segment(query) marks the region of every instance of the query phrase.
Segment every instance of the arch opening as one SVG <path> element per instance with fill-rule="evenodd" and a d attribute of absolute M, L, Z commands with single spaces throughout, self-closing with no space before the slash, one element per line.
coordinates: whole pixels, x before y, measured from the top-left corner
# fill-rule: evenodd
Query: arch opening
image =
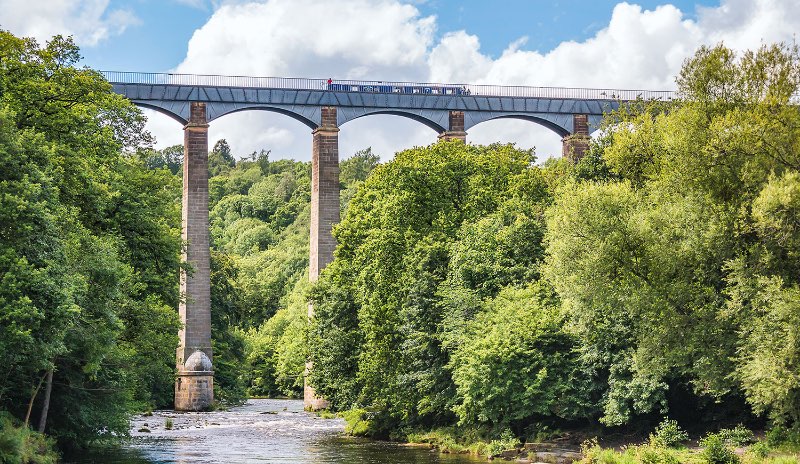
<path fill-rule="evenodd" d="M 378 110 L 361 115 L 360 115 L 341 124 L 340 126 L 344 126 L 346 124 L 359 119 L 370 116 L 383 115 L 398 116 L 412 120 L 422 124 L 436 132 L 437 135 L 447 130 L 445 128 L 431 120 L 419 115 L 413 113 L 395 110 Z"/>
<path fill-rule="evenodd" d="M 380 156 L 382 163 L 394 158 L 395 153 L 416 146 L 426 146 L 437 141 L 436 135 L 431 133 L 430 126 L 425 127 L 406 115 L 382 114 L 370 113 L 375 117 L 367 118 L 357 118 L 350 121 L 345 125 L 343 124 L 339 133 L 339 146 L 340 160 L 347 159 L 360 150 L 371 147 L 372 152 Z"/>
<path fill-rule="evenodd" d="M 225 139 L 230 146 L 233 154 L 237 159 L 246 158 L 254 152 L 258 153 L 262 150 L 270 150 L 270 160 L 285 159 L 293 159 L 299 161 L 309 161 L 311 157 L 311 149 L 312 135 L 307 124 L 295 118 L 286 118 L 284 114 L 274 111 L 234 111 L 214 119 L 209 125 L 209 150 L 221 139 Z"/>
<path fill-rule="evenodd" d="M 538 163 L 552 157 L 562 157 L 562 136 L 550 128 L 539 124 L 531 124 L 531 121 L 518 118 L 496 118 L 473 126 L 468 130 L 467 141 L 471 143 L 481 144 L 502 143 L 514 143 L 519 149 L 535 149 L 536 158 Z"/>
<path fill-rule="evenodd" d="M 318 127 L 318 124 L 303 116 L 292 111 L 281 108 L 266 106 L 254 106 L 250 107 L 238 108 L 216 114 L 209 122 L 218 120 L 226 116 L 247 111 L 255 111 L 277 113 L 291 118 L 302 123 L 313 130 Z"/>
<path fill-rule="evenodd" d="M 571 134 L 570 132 L 554 122 L 541 118 L 525 115 L 502 115 L 482 121 L 470 127 L 473 128 L 484 123 L 501 119 L 513 119 L 531 122 L 544 127 L 555 133 L 562 138 Z"/>

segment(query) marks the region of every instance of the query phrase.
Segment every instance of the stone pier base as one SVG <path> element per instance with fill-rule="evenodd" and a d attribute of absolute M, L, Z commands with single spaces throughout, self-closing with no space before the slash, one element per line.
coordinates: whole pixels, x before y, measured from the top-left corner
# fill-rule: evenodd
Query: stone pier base
<path fill-rule="evenodd" d="M 175 389 L 175 409 L 179 411 L 201 411 L 210 409 L 213 403 L 213 373 L 204 375 L 184 374 L 178 376 Z"/>

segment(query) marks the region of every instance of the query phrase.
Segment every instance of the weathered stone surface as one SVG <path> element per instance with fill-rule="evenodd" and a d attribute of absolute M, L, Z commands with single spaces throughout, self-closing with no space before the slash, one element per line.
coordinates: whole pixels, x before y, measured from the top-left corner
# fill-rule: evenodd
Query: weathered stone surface
<path fill-rule="evenodd" d="M 213 403 L 213 375 L 187 375 L 183 374 L 177 378 L 175 390 L 175 409 L 181 411 L 201 411 L 209 409 Z"/>
<path fill-rule="evenodd" d="M 437 136 L 441 140 L 460 140 L 466 143 L 466 137 L 467 133 L 465 132 L 464 113 L 463 111 L 449 111 L 449 125 L 448 130 L 441 133 Z"/>
<path fill-rule="evenodd" d="M 584 114 L 575 114 L 573 117 L 574 130 L 572 134 L 567 136 L 562 139 L 562 156 L 574 162 L 578 162 L 588 151 L 590 138 L 588 122 L 588 116 Z"/>
<path fill-rule="evenodd" d="M 322 125 L 312 132 L 312 185 L 311 210 L 309 277 L 312 282 L 318 279 L 320 273 L 333 259 L 336 242 L 332 234 L 332 228 L 340 219 L 339 164 L 337 115 L 335 107 L 321 107 Z M 312 386 L 307 383 L 308 374 L 312 367 L 311 363 L 307 363 L 304 390 L 304 405 L 306 409 L 315 410 L 328 408 L 328 402 L 321 398 L 317 397 Z M 309 303 L 308 310 L 309 318 L 313 316 L 313 306 Z"/>
<path fill-rule="evenodd" d="M 181 260 L 188 264 L 192 271 L 181 270 L 180 281 L 181 300 L 179 311 L 182 327 L 179 333 L 180 344 L 177 351 L 176 362 L 178 373 L 175 391 L 175 408 L 181 410 L 198 410 L 207 409 L 213 401 L 213 373 L 210 366 L 213 355 L 211 345 L 210 280 L 210 264 L 208 202 L 208 128 L 204 103 L 192 102 L 190 122 L 184 127 L 184 148 L 182 214 L 182 238 L 185 244 Z M 186 370 L 186 361 L 199 350 L 208 362 L 208 368 L 201 376 Z M 201 355 L 196 355 L 195 359 L 204 362 Z"/>

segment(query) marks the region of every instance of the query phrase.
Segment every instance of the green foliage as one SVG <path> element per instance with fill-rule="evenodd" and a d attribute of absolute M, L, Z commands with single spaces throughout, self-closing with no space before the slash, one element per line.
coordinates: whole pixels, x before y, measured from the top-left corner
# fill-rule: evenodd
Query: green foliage
<path fill-rule="evenodd" d="M 584 458 L 579 462 L 587 464 L 677 464 L 697 462 L 688 451 L 671 449 L 661 447 L 651 444 L 627 447 L 620 451 L 600 447 L 595 440 L 590 442 L 584 443 L 582 451 Z"/>
<path fill-rule="evenodd" d="M 723 436 L 719 434 L 709 434 L 699 442 L 702 449 L 701 456 L 704 463 L 711 464 L 735 464 L 741 461 L 739 457 L 735 453 Z"/>
<path fill-rule="evenodd" d="M 53 441 L 38 433 L 32 431 L 25 426 L 16 426 L 7 413 L 0 413 L 0 462 L 7 464 L 55 464 L 58 460 L 58 455 L 55 451 Z"/>
<path fill-rule="evenodd" d="M 751 456 L 762 459 L 768 456 L 771 448 L 766 442 L 762 441 L 758 441 L 748 448 L 747 453 Z"/>
<path fill-rule="evenodd" d="M 731 429 L 721 429 L 718 433 L 724 440 L 734 446 L 740 447 L 748 445 L 754 442 L 755 438 L 753 432 L 741 424 L 738 424 L 737 426 Z"/>
<path fill-rule="evenodd" d="M 47 371 L 55 372 L 46 430 L 62 444 L 80 447 L 99 438 L 126 435 L 128 428 L 127 416 L 134 408 L 170 402 L 177 327 L 177 274 L 180 248 L 179 209 L 175 201 L 178 184 L 166 170 L 149 170 L 141 157 L 127 154 L 143 150 L 150 137 L 143 129 L 144 117 L 129 101 L 111 91 L 111 86 L 96 72 L 75 67 L 80 55 L 72 40 L 56 37 L 42 47 L 30 39 L 20 39 L 0 30 L 0 199 L 0 308 L 0 359 L 5 367 L 0 380 L 0 408 L 21 419 L 30 405 L 34 420 L 42 409 L 41 385 Z"/>
<path fill-rule="evenodd" d="M 225 404 L 237 404 L 243 402 L 246 398 L 246 387 L 243 367 L 245 355 L 245 341 L 241 334 L 234 330 L 242 314 L 242 293 L 237 281 L 238 270 L 234 259 L 218 252 L 211 252 L 211 286 L 212 344 L 214 355 L 214 378 L 215 399 Z"/>
<path fill-rule="evenodd" d="M 230 147 L 225 139 L 220 139 L 215 144 L 213 148 L 209 153 L 208 157 L 209 173 L 209 177 L 217 176 L 228 171 L 235 166 L 236 163 L 231 151 Z"/>
<path fill-rule="evenodd" d="M 345 160 L 340 163 L 340 181 L 343 188 L 361 181 L 365 181 L 369 174 L 378 166 L 380 159 L 378 155 L 374 154 L 370 147 L 357 152 L 351 157 Z"/>
<path fill-rule="evenodd" d="M 218 141 L 211 155 L 221 159 L 210 181 L 211 211 L 210 215 L 212 244 L 219 252 L 213 255 L 218 271 L 212 273 L 212 313 L 214 317 L 216 384 L 232 398 L 241 398 L 245 388 L 251 395 L 296 397 L 302 394 L 306 355 L 305 333 L 307 321 L 308 259 L 310 211 L 310 165 L 289 160 L 270 161 L 267 150 L 255 154 L 234 164 L 230 149 L 224 141 Z M 379 158 L 366 150 L 342 162 L 344 191 L 351 195 L 374 167 Z"/>
<path fill-rule="evenodd" d="M 632 105 L 608 119 L 600 156 L 592 156 L 573 181 L 560 184 L 547 224 L 548 261 L 543 271 L 562 299 L 583 342 L 583 357 L 599 372 L 608 372 L 608 387 L 603 400 L 604 422 L 613 426 L 628 422 L 638 414 L 667 411 L 667 391 L 676 386 L 713 401 L 739 401 L 741 391 L 756 413 L 767 413 L 778 422 L 796 422 L 798 407 L 795 327 L 798 274 L 795 242 L 797 173 L 800 164 L 800 115 L 788 102 L 800 83 L 800 60 L 796 46 L 774 45 L 738 57 L 725 47 L 703 48 L 687 62 L 677 82 L 684 99 L 665 112 L 663 103 Z"/>
<path fill-rule="evenodd" d="M 377 432 L 372 421 L 373 414 L 366 410 L 362 409 L 352 409 L 342 413 L 342 417 L 346 420 L 345 432 L 350 435 L 357 436 L 374 436 Z"/>
<path fill-rule="evenodd" d="M 664 419 L 656 428 L 654 432 L 650 434 L 649 439 L 650 444 L 655 447 L 668 448 L 677 446 L 688 440 L 688 435 L 678 424 L 676 420 Z"/>
<path fill-rule="evenodd" d="M 499 425 L 528 421 L 535 417 L 553 416 L 568 419 L 585 416 L 590 387 L 576 354 L 576 340 L 562 330 L 564 318 L 551 291 L 540 286 L 529 288 L 504 290 L 468 323 L 465 331 L 460 337 L 458 349 L 453 351 L 449 364 L 459 399 L 455 409 L 461 423 L 478 423 L 487 422 Z"/>
<path fill-rule="evenodd" d="M 174 145 L 160 150 L 156 150 L 147 147 L 137 151 L 139 157 L 149 169 L 165 169 L 174 175 L 180 174 L 182 170 L 183 154 L 183 145 Z"/>
<path fill-rule="evenodd" d="M 307 290 L 310 285 L 307 278 L 300 278 L 291 294 L 287 296 L 287 307 L 279 309 L 274 316 L 257 329 L 251 329 L 246 332 L 247 346 L 246 365 L 249 372 L 249 390 L 251 394 L 262 396 L 279 396 L 298 397 L 302 391 L 304 384 L 304 374 L 306 358 L 305 333 L 307 320 Z"/>
<path fill-rule="evenodd" d="M 489 442 L 485 449 L 485 454 L 488 456 L 494 456 L 498 455 L 504 451 L 516 449 L 516 448 L 520 443 L 518 439 L 513 434 L 510 429 L 505 429 L 499 438 Z"/>
<path fill-rule="evenodd" d="M 769 429 L 766 434 L 765 441 L 771 447 L 787 447 L 791 449 L 800 449 L 800 431 L 796 426 L 792 428 L 787 428 L 783 426 L 777 425 Z"/>
<path fill-rule="evenodd" d="M 315 315 L 310 332 L 312 383 L 336 410 L 364 407 L 372 411 L 373 429 L 382 435 L 402 424 L 430 424 L 452 423 L 454 410 L 465 416 L 501 423 L 521 419 L 497 398 L 484 405 L 479 398 L 489 379 L 468 374 L 474 364 L 489 363 L 482 368 L 521 380 L 531 368 L 541 372 L 541 383 L 517 394 L 527 408 L 533 401 L 538 406 L 524 415 L 553 413 L 543 404 L 556 392 L 562 373 L 557 367 L 570 354 L 554 356 L 552 364 L 527 367 L 524 362 L 555 352 L 555 345 L 569 342 L 547 332 L 555 326 L 542 323 L 542 334 L 528 335 L 521 325 L 518 332 L 529 338 L 531 346 L 512 351 L 500 362 L 477 354 L 484 351 L 476 328 L 468 329 L 469 322 L 478 312 L 480 297 L 494 297 L 504 286 L 523 285 L 536 278 L 543 251 L 541 214 L 549 198 L 546 182 L 536 168 L 530 168 L 531 153 L 500 145 L 480 147 L 453 142 L 398 153 L 393 162 L 378 167 L 359 188 L 335 233 L 340 244 L 336 258 L 312 292 Z M 450 354 L 462 347 L 461 334 L 474 330 L 475 358 L 466 355 L 450 366 Z M 460 397 L 450 369 L 462 365 L 463 391 L 474 391 L 467 406 L 458 408 Z M 498 320 L 497 336 L 516 323 L 504 321 L 513 312 L 505 300 L 486 312 L 506 311 Z M 475 305 L 464 304 L 463 295 L 475 295 Z M 506 369 L 512 366 L 521 367 L 522 373 Z M 570 416 L 560 405 L 552 408 Z M 525 388 L 521 383 L 511 390 Z M 554 371 L 548 376 L 545 367 Z"/>

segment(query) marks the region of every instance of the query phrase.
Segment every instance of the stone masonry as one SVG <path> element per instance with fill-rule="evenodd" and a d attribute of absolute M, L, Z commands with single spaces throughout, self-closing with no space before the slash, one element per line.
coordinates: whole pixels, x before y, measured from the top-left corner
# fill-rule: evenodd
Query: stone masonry
<path fill-rule="evenodd" d="M 321 271 L 332 261 L 336 243 L 332 233 L 333 225 L 340 221 L 338 131 L 337 122 L 337 112 L 335 107 L 321 107 L 321 126 L 313 131 L 312 150 L 312 181 L 309 276 L 312 282 L 318 279 Z M 304 404 L 307 409 L 317 410 L 327 408 L 328 402 L 316 396 L 313 387 L 306 381 L 304 392 Z M 309 304 L 308 316 L 313 318 L 313 306 Z M 306 364 L 306 373 L 312 369 L 311 363 Z"/>
<path fill-rule="evenodd" d="M 574 129 L 572 134 L 567 136 L 562 139 L 562 156 L 574 162 L 578 162 L 587 152 L 589 148 L 590 135 L 588 125 L 588 116 L 584 114 L 573 114 Z"/>
<path fill-rule="evenodd" d="M 439 134 L 438 138 L 441 140 L 460 140 L 466 143 L 466 137 L 467 133 L 465 132 L 464 111 L 449 111 L 449 126 L 448 130 Z"/>
<path fill-rule="evenodd" d="M 213 401 L 213 379 L 211 337 L 209 223 L 208 198 L 208 126 L 206 116 L 206 107 L 204 103 L 192 102 L 189 122 L 184 128 L 184 147 L 182 213 L 182 237 L 184 244 L 182 260 L 190 268 L 181 270 L 180 280 L 181 302 L 179 306 L 179 314 L 183 326 L 179 333 L 180 344 L 177 353 L 177 366 L 178 376 L 176 380 L 175 409 L 191 411 L 208 408 Z M 196 352 L 201 352 L 208 361 L 201 372 L 186 363 Z"/>

